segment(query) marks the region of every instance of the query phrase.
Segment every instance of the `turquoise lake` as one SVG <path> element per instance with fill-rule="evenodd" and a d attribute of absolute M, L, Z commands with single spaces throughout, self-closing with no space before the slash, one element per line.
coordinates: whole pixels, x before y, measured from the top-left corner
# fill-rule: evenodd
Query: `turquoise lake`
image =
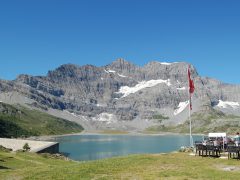
<path fill-rule="evenodd" d="M 189 136 L 185 135 L 73 135 L 69 136 L 62 136 L 53 139 L 61 144 L 59 147 L 61 152 L 65 153 L 68 157 L 74 160 L 86 161 L 90 160 L 94 160 L 113 157 L 116 156 L 120 156 L 132 154 L 160 153 L 164 153 L 179 150 L 181 146 L 189 146 Z M 203 139 L 202 136 L 193 136 L 194 141 Z"/>

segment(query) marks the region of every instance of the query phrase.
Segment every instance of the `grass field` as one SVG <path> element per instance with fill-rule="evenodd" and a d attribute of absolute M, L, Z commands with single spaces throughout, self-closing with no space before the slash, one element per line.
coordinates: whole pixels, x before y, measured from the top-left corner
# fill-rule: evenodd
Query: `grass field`
<path fill-rule="evenodd" d="M 27 153 L 15 153 L 0 152 L 0 179 L 77 179 L 124 179 L 185 179 L 183 180 L 192 179 L 200 179 L 204 180 L 209 179 L 239 179 L 240 175 L 240 162 L 233 159 L 228 160 L 226 159 L 218 159 L 205 157 L 191 156 L 187 153 L 179 153 L 159 154 L 149 155 L 151 154 L 141 155 L 133 155 L 88 162 L 82 162 L 68 161 L 60 159 L 56 159 L 42 155 Z"/>

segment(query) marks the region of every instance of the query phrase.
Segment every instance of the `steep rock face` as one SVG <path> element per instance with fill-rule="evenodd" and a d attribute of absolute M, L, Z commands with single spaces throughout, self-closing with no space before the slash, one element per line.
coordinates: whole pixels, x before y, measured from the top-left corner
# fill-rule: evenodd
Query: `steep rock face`
<path fill-rule="evenodd" d="M 155 61 L 149 63 L 142 67 L 137 66 L 122 59 L 118 59 L 110 64 L 102 67 L 98 67 L 91 65 L 79 66 L 71 64 L 63 65 L 56 69 L 48 72 L 47 76 L 19 75 L 15 81 L 0 81 L 0 99 L 8 100 L 3 98 L 7 93 L 16 92 L 22 96 L 30 99 L 35 102 L 31 104 L 37 107 L 50 108 L 68 111 L 87 117 L 93 120 L 92 125 L 98 121 L 104 121 L 102 117 L 107 115 L 101 116 L 102 113 L 107 113 L 109 117 L 113 117 L 120 121 L 130 121 L 136 119 L 151 119 L 157 114 L 163 114 L 170 118 L 169 122 L 175 122 L 180 119 L 187 118 L 186 110 L 188 97 L 188 85 L 187 68 L 189 64 L 184 62 L 174 63 L 163 63 Z M 230 113 L 239 113 L 239 109 L 236 103 L 240 101 L 240 86 L 227 84 L 221 82 L 210 78 L 204 78 L 199 76 L 195 68 L 191 64 L 191 75 L 194 81 L 196 87 L 193 98 L 194 106 L 194 111 L 202 110 L 201 106 L 206 105 L 226 110 L 225 106 L 217 106 L 221 100 L 227 103 L 226 107 L 232 108 Z M 112 122 L 105 121 L 109 127 Z M 231 106 L 232 104 L 237 106 Z"/>
<path fill-rule="evenodd" d="M 28 85 L 33 88 L 40 91 L 47 93 L 48 93 L 54 96 L 59 97 L 63 95 L 64 95 L 64 91 L 55 86 L 52 85 L 51 82 L 49 82 L 47 78 L 43 77 L 35 77 L 28 75 L 19 75 L 16 80 L 16 82 Z"/>
<path fill-rule="evenodd" d="M 145 72 L 147 80 L 148 79 L 158 79 L 156 78 L 163 79 L 170 79 L 174 81 L 177 81 L 182 82 L 186 81 L 187 64 L 182 62 L 176 63 L 167 64 L 154 61 L 149 63 L 143 67 L 143 71 Z M 191 68 L 192 72 L 192 76 L 195 77 L 197 76 L 197 73 L 194 67 Z"/>

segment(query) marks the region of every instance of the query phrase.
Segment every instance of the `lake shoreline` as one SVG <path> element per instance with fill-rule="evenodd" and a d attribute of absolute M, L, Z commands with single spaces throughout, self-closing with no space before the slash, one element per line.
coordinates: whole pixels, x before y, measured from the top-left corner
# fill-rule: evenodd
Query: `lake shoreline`
<path fill-rule="evenodd" d="M 81 131 L 83 132 L 67 134 L 53 135 L 48 135 L 36 136 L 32 136 L 24 139 L 34 140 L 43 141 L 49 141 L 53 140 L 58 137 L 69 136 L 86 135 L 121 135 L 138 136 L 158 136 L 175 135 L 190 135 L 187 133 L 180 133 L 168 132 L 150 133 L 143 132 L 127 131 L 123 131 L 116 133 L 115 133 L 112 131 Z M 191 134 L 194 135 L 205 136 L 205 134 Z"/>

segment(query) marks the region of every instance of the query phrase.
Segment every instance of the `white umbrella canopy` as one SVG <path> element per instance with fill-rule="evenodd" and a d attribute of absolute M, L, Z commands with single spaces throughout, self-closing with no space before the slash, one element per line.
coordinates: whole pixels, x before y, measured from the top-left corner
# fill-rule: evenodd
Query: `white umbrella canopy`
<path fill-rule="evenodd" d="M 210 133 L 209 132 L 208 137 L 226 137 L 227 136 L 226 133 Z"/>

